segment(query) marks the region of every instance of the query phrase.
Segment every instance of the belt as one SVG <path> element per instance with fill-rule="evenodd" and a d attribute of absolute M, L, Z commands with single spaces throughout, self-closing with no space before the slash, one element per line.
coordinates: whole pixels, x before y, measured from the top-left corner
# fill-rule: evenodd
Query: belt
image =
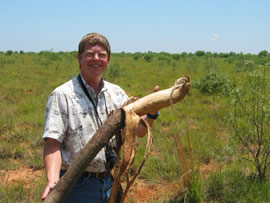
<path fill-rule="evenodd" d="M 93 172 L 89 172 L 85 171 L 81 176 L 88 177 L 94 177 L 98 179 L 102 179 L 106 176 L 109 175 L 109 172 L 105 171 L 106 172 L 95 172 L 97 173 Z M 65 173 L 67 171 L 65 170 L 60 170 Z"/>
<path fill-rule="evenodd" d="M 87 177 L 94 177 L 98 179 L 102 179 L 109 174 L 106 170 L 105 172 L 96 172 L 98 173 L 90 172 L 84 172 L 82 175 L 82 176 Z"/>

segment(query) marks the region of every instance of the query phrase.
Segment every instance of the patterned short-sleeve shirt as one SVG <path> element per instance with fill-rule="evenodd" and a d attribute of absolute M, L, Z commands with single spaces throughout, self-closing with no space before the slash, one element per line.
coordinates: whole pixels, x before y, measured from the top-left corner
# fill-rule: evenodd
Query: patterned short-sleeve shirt
<path fill-rule="evenodd" d="M 62 163 L 62 168 L 64 169 L 68 167 L 81 149 L 85 146 L 98 129 L 99 125 L 95 114 L 95 110 L 93 105 L 85 94 L 76 76 L 74 78 L 54 90 L 49 97 L 46 108 L 45 121 L 45 128 L 43 136 L 43 139 L 48 138 L 52 138 L 57 140 L 62 143 L 61 147 Z M 90 95 L 95 103 L 101 121 L 104 123 L 108 116 L 108 114 L 122 106 L 128 98 L 124 90 L 123 90 L 118 86 L 103 80 L 102 83 L 102 88 L 99 94 L 97 96 L 92 88 L 88 85 L 82 77 L 83 82 Z M 105 167 L 104 162 L 106 161 L 104 148 L 103 148 L 85 170 L 92 172 L 101 172 L 105 171 Z"/>

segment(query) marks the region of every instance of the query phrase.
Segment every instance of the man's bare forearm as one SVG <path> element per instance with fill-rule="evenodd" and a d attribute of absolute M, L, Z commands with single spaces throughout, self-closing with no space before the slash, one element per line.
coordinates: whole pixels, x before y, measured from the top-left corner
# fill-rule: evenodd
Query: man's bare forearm
<path fill-rule="evenodd" d="M 44 155 L 44 161 L 46 172 L 46 174 L 48 182 L 46 187 L 45 188 L 41 198 L 43 200 L 45 200 L 54 186 L 56 185 L 59 180 L 59 175 L 61 167 L 62 160 L 61 157 L 61 143 L 54 139 L 47 138 L 45 144 L 44 148 L 44 152 L 43 157 Z"/>
<path fill-rule="evenodd" d="M 59 174 L 61 166 L 61 143 L 56 140 L 48 138 L 46 141 L 44 148 L 44 161 L 48 183 L 54 183 L 56 180 L 58 183 L 59 178 Z"/>

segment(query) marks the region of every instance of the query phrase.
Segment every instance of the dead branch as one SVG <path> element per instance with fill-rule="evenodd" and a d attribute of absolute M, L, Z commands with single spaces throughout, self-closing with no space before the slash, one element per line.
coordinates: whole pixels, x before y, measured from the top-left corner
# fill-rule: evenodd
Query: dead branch
<path fill-rule="evenodd" d="M 49 203 L 60 202 L 64 200 L 64 199 L 75 184 L 84 171 L 87 166 L 94 158 L 97 154 L 106 144 L 113 136 L 118 130 L 124 128 L 125 124 L 125 113 L 123 109 L 120 109 L 115 111 L 99 129 L 86 145 L 80 152 L 72 163 L 69 167 L 67 171 L 64 175 L 59 181 L 55 187 L 44 202 L 45 203 Z M 142 98 L 124 107 L 125 110 L 130 110 L 134 111 L 137 115 L 141 116 L 146 114 L 152 111 L 158 110 L 169 106 L 173 103 L 177 103 L 183 99 L 189 91 L 190 85 L 189 77 L 185 76 L 186 77 L 178 79 L 173 87 L 168 89 L 156 92 Z"/>

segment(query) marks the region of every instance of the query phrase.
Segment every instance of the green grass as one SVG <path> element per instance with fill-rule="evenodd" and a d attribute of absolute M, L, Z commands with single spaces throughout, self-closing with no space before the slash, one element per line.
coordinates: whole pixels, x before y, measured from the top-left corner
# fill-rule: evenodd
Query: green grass
<path fill-rule="evenodd" d="M 238 170 L 234 169 L 229 169 L 231 170 L 219 171 L 211 175 L 209 179 L 205 183 L 205 198 L 207 201 L 230 202 L 270 202 L 269 181 L 264 181 L 254 180 L 251 176 L 247 176 Z"/>
<path fill-rule="evenodd" d="M 227 96 L 216 96 L 213 104 L 212 96 L 202 94 L 193 86 L 188 96 L 181 102 L 171 107 L 162 110 L 159 119 L 155 121 L 153 128 L 154 143 L 152 147 L 152 152 L 139 176 L 157 183 L 167 182 L 176 183 L 182 176 L 180 160 L 177 153 L 174 136 L 179 134 L 187 151 L 187 133 L 189 133 L 193 157 L 198 166 L 208 165 L 212 163 L 220 164 L 220 171 L 213 170 L 209 177 L 199 176 L 194 180 L 187 196 L 190 202 L 216 201 L 227 202 L 269 202 L 269 180 L 267 179 L 262 182 L 254 181 L 251 177 L 253 166 L 245 163 L 242 159 L 243 155 L 239 143 L 235 142 L 225 120 L 229 107 Z M 45 53 L 35 54 L 13 54 L 9 56 L 0 53 L 0 107 L 1 111 L 0 118 L 0 170 L 19 169 L 22 165 L 35 169 L 43 169 L 42 152 L 43 144 L 42 135 L 44 128 L 44 117 L 47 98 L 53 89 L 75 76 L 79 73 L 76 54 L 72 53 Z M 171 87 L 176 79 L 188 73 L 191 79 L 191 84 L 195 84 L 204 76 L 207 69 L 214 69 L 220 74 L 226 74 L 238 85 L 247 72 L 237 72 L 236 65 L 244 57 L 257 60 L 258 56 L 233 56 L 229 58 L 188 56 L 182 57 L 178 60 L 171 59 L 159 59 L 158 55 L 153 57 L 152 62 L 146 62 L 142 57 L 135 61 L 131 54 L 118 54 L 111 57 L 111 66 L 115 69 L 104 76 L 109 80 L 125 89 L 128 95 L 142 97 L 153 92 L 154 85 L 159 85 L 161 90 Z M 6 185 L 0 184 L 0 202 L 38 202 L 46 182 L 45 176 L 41 180 L 35 181 L 34 187 L 26 187 L 20 182 L 14 185 Z M 135 169 L 143 155 L 146 138 L 138 139 L 136 159 L 134 165 Z M 251 172 L 247 175 L 242 168 L 248 168 Z"/>
<path fill-rule="evenodd" d="M 40 197 L 43 191 L 43 188 L 45 188 L 45 177 L 42 177 L 42 179 L 37 181 L 38 180 L 34 180 L 28 185 L 27 185 L 22 181 L 18 181 L 16 184 L 4 186 L 0 185 L 0 202 L 8 202 L 6 203 L 13 202 L 23 203 L 36 202 L 34 203 L 42 202 Z"/>

